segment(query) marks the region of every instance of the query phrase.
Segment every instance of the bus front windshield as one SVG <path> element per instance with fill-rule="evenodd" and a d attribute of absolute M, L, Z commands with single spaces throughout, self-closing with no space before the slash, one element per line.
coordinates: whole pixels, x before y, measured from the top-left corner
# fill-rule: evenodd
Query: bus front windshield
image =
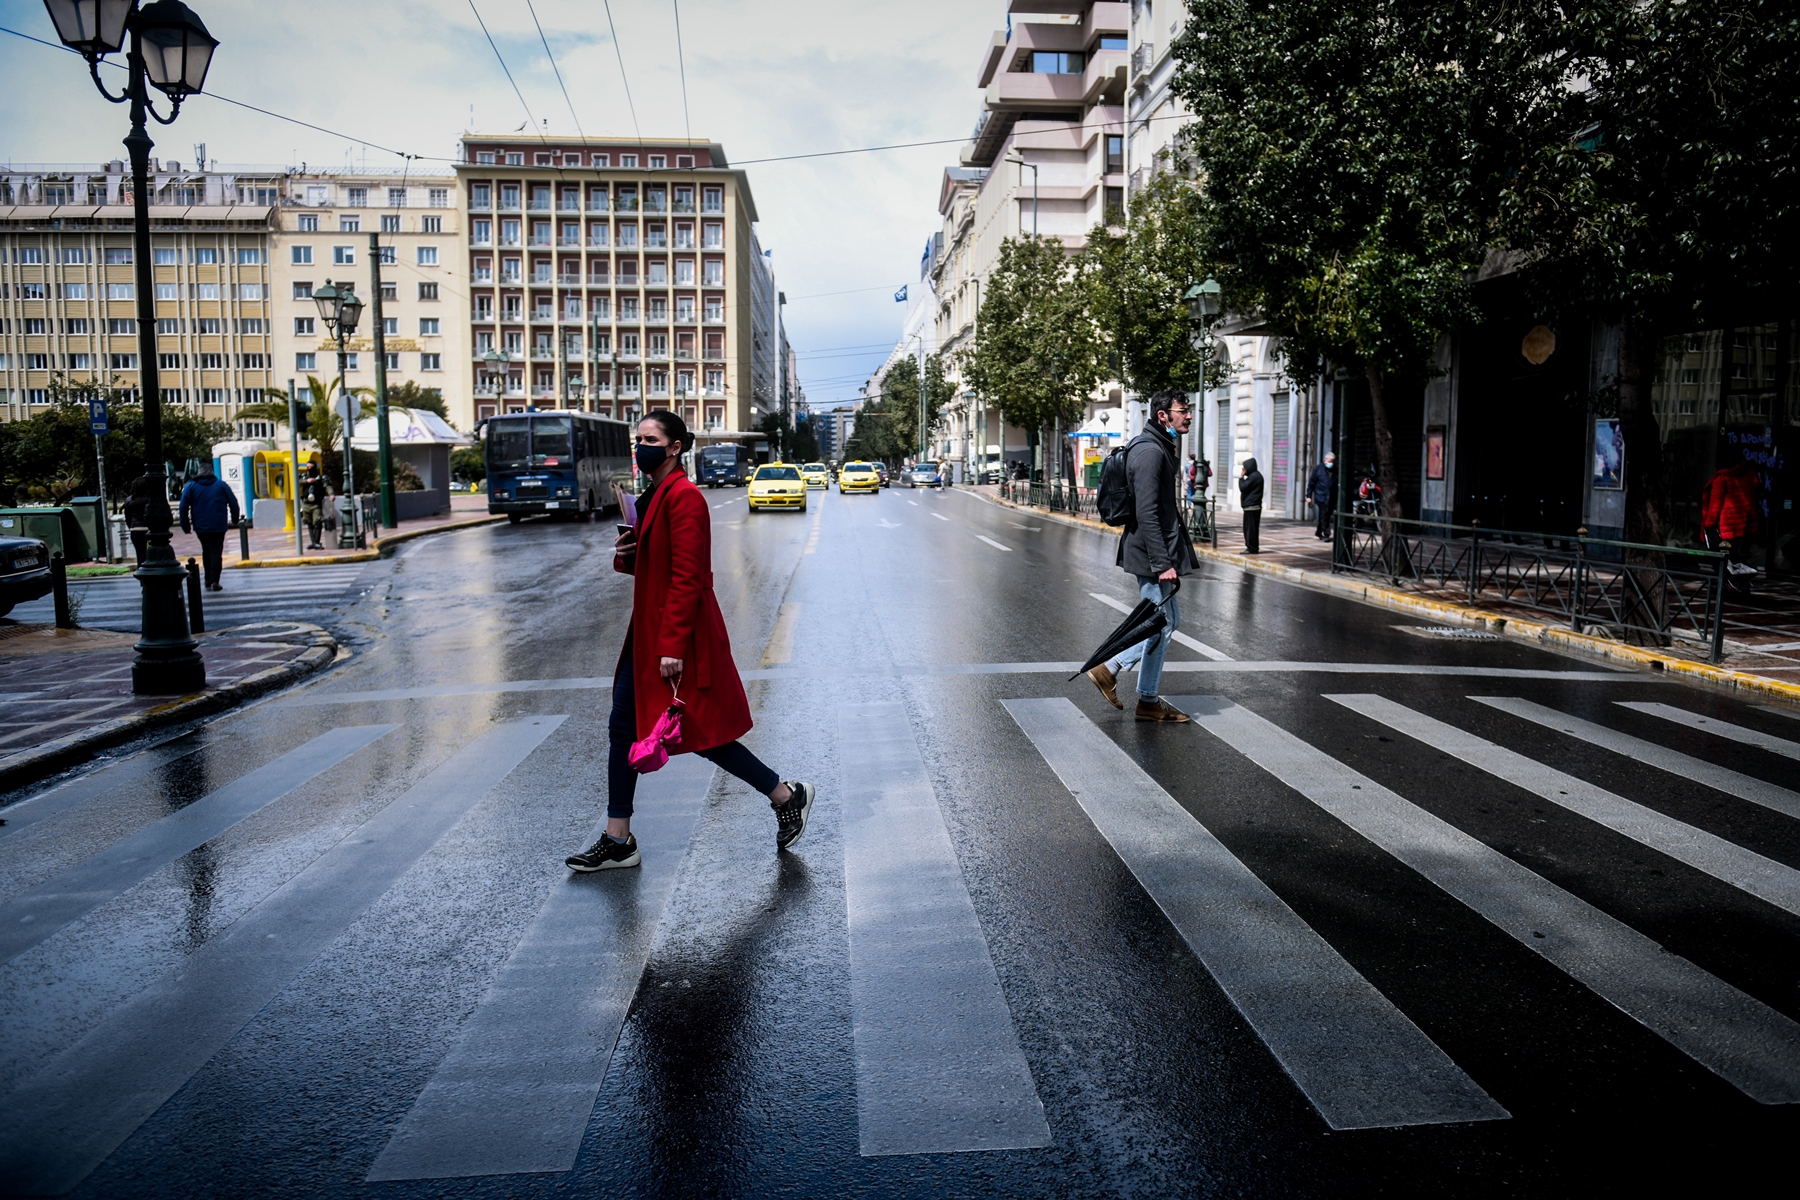
<path fill-rule="evenodd" d="M 532 420 L 532 437 L 531 462 L 533 466 L 571 466 L 574 462 L 572 444 L 572 419 L 567 417 L 537 417 Z"/>
<path fill-rule="evenodd" d="M 488 470 L 523 470 L 529 466 L 529 420 L 525 418 L 491 419 L 488 425 Z"/>

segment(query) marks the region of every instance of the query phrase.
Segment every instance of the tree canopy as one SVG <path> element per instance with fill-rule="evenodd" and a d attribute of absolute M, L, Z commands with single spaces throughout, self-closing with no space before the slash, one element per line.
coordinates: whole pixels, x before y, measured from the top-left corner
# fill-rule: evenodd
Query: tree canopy
<path fill-rule="evenodd" d="M 1027 237 L 1003 241 L 997 265 L 983 288 L 975 342 L 963 355 L 963 377 L 1015 425 L 1037 430 L 1056 420 L 1071 421 L 1078 417 L 1092 393 L 1110 374 L 1110 346 L 1093 309 L 1089 273 L 1096 269 L 1095 260 L 1069 256 L 1058 239 Z"/>
<path fill-rule="evenodd" d="M 1116 235 L 1108 224 L 1097 224 L 1090 233 L 1082 276 L 1089 286 L 1091 314 L 1115 347 L 1118 373 L 1127 386 L 1144 395 L 1171 388 L 1190 393 L 1200 385 L 1201 359 L 1184 299 L 1188 289 L 1206 279 L 1204 238 L 1200 220 L 1200 196 L 1195 182 L 1172 170 L 1163 170 L 1134 196 L 1128 221 Z"/>
<path fill-rule="evenodd" d="M 0 503 L 24 500 L 59 501 L 95 491 L 99 483 L 94 439 L 89 426 L 88 400 L 103 393 L 107 397 L 109 431 L 103 438 L 108 496 L 118 500 L 128 494 L 131 483 L 144 471 L 143 409 L 126 390 L 87 381 L 56 377 L 50 382 L 50 403 L 24 420 L 0 423 Z M 185 462 L 196 459 L 211 465 L 213 444 L 233 437 L 230 424 L 201 417 L 181 406 L 165 404 L 160 411 L 164 452 L 178 474 Z"/>

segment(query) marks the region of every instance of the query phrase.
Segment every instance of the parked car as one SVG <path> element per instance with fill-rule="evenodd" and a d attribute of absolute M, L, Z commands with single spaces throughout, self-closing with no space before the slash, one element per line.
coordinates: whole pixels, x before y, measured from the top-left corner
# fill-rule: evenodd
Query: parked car
<path fill-rule="evenodd" d="M 989 464 L 982 469 L 981 476 L 981 482 L 985 484 L 999 484 L 1006 481 L 1008 473 L 1005 463 L 994 462 Z"/>
<path fill-rule="evenodd" d="M 15 605 L 29 602 L 48 594 L 52 589 L 49 548 L 44 540 L 32 538 L 0 537 L 0 616 L 6 615 Z"/>

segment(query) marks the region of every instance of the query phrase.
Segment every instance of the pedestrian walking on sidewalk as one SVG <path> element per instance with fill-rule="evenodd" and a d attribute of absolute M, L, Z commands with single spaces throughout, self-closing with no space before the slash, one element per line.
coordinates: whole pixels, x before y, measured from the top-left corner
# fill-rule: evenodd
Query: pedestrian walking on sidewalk
<path fill-rule="evenodd" d="M 179 520 L 182 531 L 195 533 L 201 544 L 206 589 L 221 591 L 222 553 L 225 535 L 240 519 L 239 503 L 232 489 L 208 470 L 190 481 L 183 489 L 179 503 Z"/>
<path fill-rule="evenodd" d="M 308 462 L 306 474 L 300 482 L 301 520 L 310 535 L 310 549 L 322 549 L 321 540 L 325 506 L 330 495 L 316 459 Z"/>
<path fill-rule="evenodd" d="M 1239 483 L 1240 505 L 1243 511 L 1243 533 L 1247 554 L 1260 554 L 1260 520 L 1265 488 L 1264 478 L 1258 469 L 1256 461 L 1252 456 L 1243 461 Z"/>
<path fill-rule="evenodd" d="M 1160 696 L 1160 681 L 1167 649 L 1181 618 L 1176 596 L 1180 578 L 1199 565 L 1177 504 L 1178 438 L 1190 429 L 1193 413 L 1184 394 L 1168 388 L 1149 397 L 1150 425 L 1125 448 L 1125 477 L 1133 508 L 1120 541 L 1115 563 L 1135 577 L 1141 597 L 1159 605 L 1168 623 L 1160 633 L 1087 672 L 1106 699 L 1116 708 L 1124 707 L 1117 693 L 1117 675 L 1134 667 L 1138 670 L 1138 696 L 1135 712 L 1136 720 L 1186 723 L 1191 719 Z"/>
<path fill-rule="evenodd" d="M 147 476 L 138 476 L 131 485 L 129 495 L 123 506 L 123 513 L 134 549 L 136 561 L 141 565 L 147 556 L 148 512 L 154 488 L 153 481 Z"/>
<path fill-rule="evenodd" d="M 637 775 L 629 756 L 641 732 L 652 731 L 678 698 L 681 705 L 679 741 L 666 744 L 670 753 L 696 753 L 768 796 L 775 814 L 777 850 L 788 849 L 802 837 L 816 794 L 812 784 L 784 781 L 738 740 L 753 727 L 747 699 L 731 653 L 727 629 L 713 591 L 709 504 L 682 467 L 694 440 L 683 420 L 671 411 L 652 410 L 638 424 L 635 460 L 651 486 L 637 501 L 637 525 L 618 539 L 614 568 L 634 576 L 632 615 L 614 677 L 609 737 L 607 826 L 595 845 L 565 859 L 572 871 L 584 872 L 640 866 L 640 849 L 630 829 Z"/>
<path fill-rule="evenodd" d="M 1191 507 L 1195 500 L 1196 492 L 1199 481 L 1199 465 L 1196 457 L 1190 454 L 1185 470 L 1185 492 L 1187 504 Z"/>
<path fill-rule="evenodd" d="M 1315 536 L 1320 540 L 1333 540 L 1336 491 L 1335 470 L 1335 455 L 1329 452 L 1324 456 L 1324 461 L 1313 468 L 1307 484 L 1307 501 L 1314 506 L 1316 515 Z"/>

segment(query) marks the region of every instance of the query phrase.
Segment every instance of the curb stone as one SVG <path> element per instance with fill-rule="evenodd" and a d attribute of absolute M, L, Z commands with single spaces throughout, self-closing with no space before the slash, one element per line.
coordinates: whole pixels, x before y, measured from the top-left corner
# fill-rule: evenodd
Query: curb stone
<path fill-rule="evenodd" d="M 455 531 L 497 523 L 506 520 L 505 514 L 491 514 L 482 517 L 411 530 L 400 530 L 386 536 L 372 539 L 370 549 L 349 554 L 322 556 L 266 558 L 239 561 L 227 564 L 230 569 L 253 569 L 263 567 L 275 567 L 329 565 L 377 561 L 386 547 L 433 534 Z"/>
<path fill-rule="evenodd" d="M 19 788 L 92 756 L 97 751 L 161 728 L 230 709 L 302 679 L 336 660 L 339 650 L 337 641 L 324 628 L 300 622 L 271 623 L 285 630 L 269 640 L 304 640 L 309 648 L 290 661 L 249 675 L 226 687 L 175 698 L 134 715 L 101 722 L 78 733 L 45 744 L 0 764 L 0 793 Z M 218 636 L 268 627 L 268 622 L 222 630 Z"/>
<path fill-rule="evenodd" d="M 1196 553 L 1206 560 L 1415 616 L 1487 631 L 1603 660 L 1678 676 L 1722 690 L 1740 692 L 1800 704 L 1800 685 L 1629 645 L 1540 622 L 1501 615 L 1465 605 L 1427 599 L 1369 582 L 1261 561 L 1248 556 L 1196 546 Z M 996 506 L 1022 511 L 1072 527 L 1111 534 L 1114 530 L 1098 522 L 1021 505 L 966 488 L 967 493 Z"/>

